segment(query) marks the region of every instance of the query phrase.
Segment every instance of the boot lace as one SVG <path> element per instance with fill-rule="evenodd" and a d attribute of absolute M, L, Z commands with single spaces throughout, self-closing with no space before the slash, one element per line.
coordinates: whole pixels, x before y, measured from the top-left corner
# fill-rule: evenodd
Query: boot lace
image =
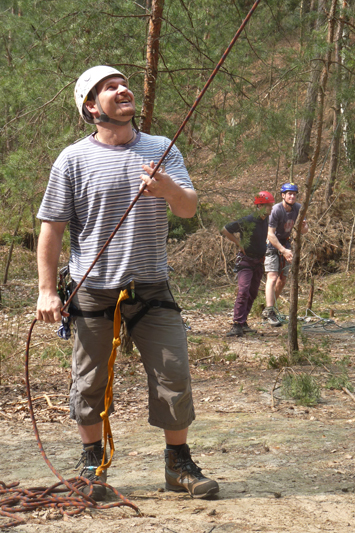
<path fill-rule="evenodd" d="M 202 469 L 195 464 L 191 457 L 192 456 L 185 454 L 187 453 L 182 453 L 180 457 L 178 458 L 176 466 L 181 469 L 182 472 L 186 471 L 198 479 L 201 479 L 205 477 L 202 474 Z"/>
<path fill-rule="evenodd" d="M 99 479 L 95 473 L 97 468 L 100 464 L 99 458 L 97 456 L 92 450 L 83 450 L 80 458 L 78 462 L 75 467 L 76 470 L 83 463 L 83 467 L 79 475 L 91 480 L 95 480 Z"/>

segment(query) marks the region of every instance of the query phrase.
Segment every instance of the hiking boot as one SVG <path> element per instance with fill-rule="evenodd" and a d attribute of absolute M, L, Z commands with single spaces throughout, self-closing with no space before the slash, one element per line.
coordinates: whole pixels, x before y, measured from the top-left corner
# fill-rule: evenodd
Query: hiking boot
<path fill-rule="evenodd" d="M 242 327 L 243 332 L 246 333 L 257 333 L 257 330 L 250 328 L 247 322 L 245 322 Z"/>
<path fill-rule="evenodd" d="M 217 482 L 206 477 L 201 473 L 201 469 L 192 461 L 188 445 L 184 444 L 180 451 L 171 450 L 165 449 L 165 469 L 166 489 L 172 491 L 181 492 L 185 491 L 189 493 L 192 498 L 207 498 L 219 492 L 219 487 Z"/>
<path fill-rule="evenodd" d="M 264 309 L 262 316 L 267 320 L 269 324 L 275 327 L 283 326 L 282 325 L 282 324 L 279 319 L 278 319 L 274 308 L 272 307 L 268 307 Z"/>
<path fill-rule="evenodd" d="M 232 327 L 229 332 L 228 331 L 226 335 L 227 337 L 234 336 L 241 337 L 245 334 L 243 334 L 243 329 L 242 325 L 236 322 L 234 322 Z"/>
<path fill-rule="evenodd" d="M 96 476 L 96 468 L 101 465 L 103 454 L 103 448 L 100 450 L 94 446 L 88 446 L 82 452 L 81 457 L 75 468 L 78 468 L 82 463 L 83 467 L 79 475 L 93 482 L 97 481 L 106 483 L 107 477 L 107 470 L 103 471 L 100 476 Z M 93 484 L 93 490 L 91 497 L 96 501 L 100 501 L 104 500 L 106 493 L 106 487 L 97 484 Z M 88 495 L 90 491 L 89 485 L 85 485 L 80 489 L 84 494 Z"/>

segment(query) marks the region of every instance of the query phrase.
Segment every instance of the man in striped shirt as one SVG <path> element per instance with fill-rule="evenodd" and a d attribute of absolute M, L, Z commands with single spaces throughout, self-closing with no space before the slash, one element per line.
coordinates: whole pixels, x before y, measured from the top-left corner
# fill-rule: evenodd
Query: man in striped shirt
<path fill-rule="evenodd" d="M 164 430 L 166 443 L 165 458 L 166 486 L 169 490 L 189 492 L 192 497 L 203 498 L 219 492 L 218 484 L 202 475 L 201 470 L 192 460 L 186 443 L 188 427 L 195 418 L 192 398 L 185 329 L 168 284 L 166 242 L 168 229 L 166 203 L 175 215 L 188 219 L 196 213 L 197 198 L 179 150 L 174 146 L 164 161 L 164 166 L 151 178 L 154 167 L 170 143 L 168 139 L 139 132 L 134 123 L 135 102 L 126 77 L 117 70 L 107 66 L 97 66 L 88 70 L 78 79 L 75 90 L 75 99 L 80 114 L 85 121 L 98 127 L 96 132 L 64 150 L 53 165 L 49 181 L 38 215 L 42 222 L 38 248 L 39 293 L 37 319 L 52 323 L 61 320 L 61 303 L 56 290 L 57 269 L 65 225 L 70 222 L 71 255 L 69 265 L 74 284 L 80 281 L 140 189 L 145 184 L 145 190 L 125 221 L 74 297 L 73 302 L 78 311 L 75 324 L 70 405 L 71 418 L 76 419 L 83 444 L 83 476 L 96 480 L 95 468 L 102 460 L 102 421 L 99 414 L 104 410 L 104 399 L 108 373 L 107 364 L 112 346 L 113 324 L 105 311 L 115 305 L 122 289 L 128 289 L 130 298 L 121 303 L 121 311 L 141 356 L 148 377 L 149 393 L 149 423 Z M 105 497 L 105 487 L 94 484 L 94 497 L 98 500 Z M 107 479 L 105 470 L 99 481 Z"/>

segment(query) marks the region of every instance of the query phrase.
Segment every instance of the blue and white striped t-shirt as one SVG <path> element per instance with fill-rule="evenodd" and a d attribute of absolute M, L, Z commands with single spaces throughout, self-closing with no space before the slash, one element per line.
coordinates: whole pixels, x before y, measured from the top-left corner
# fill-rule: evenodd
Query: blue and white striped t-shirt
<path fill-rule="evenodd" d="M 133 143 L 123 146 L 113 146 L 100 143 L 92 135 L 66 148 L 57 159 L 52 168 L 48 185 L 37 216 L 41 220 L 60 222 L 70 221 L 71 256 L 69 265 L 72 278 L 77 282 L 81 280 L 136 195 L 142 182 L 138 177 L 143 173 L 142 164 L 149 165 L 150 161 L 158 162 L 170 142 L 167 138 L 139 133 Z M 153 283 L 167 280 L 167 265 L 166 242 L 168 230 L 166 207 L 166 202 L 163 198 L 146 197 L 142 195 L 84 282 L 85 286 L 91 288 L 115 288 L 127 284 L 132 280 L 143 283 Z M 181 154 L 174 145 L 163 163 L 168 174 L 175 182 L 184 188 L 193 188 Z"/>

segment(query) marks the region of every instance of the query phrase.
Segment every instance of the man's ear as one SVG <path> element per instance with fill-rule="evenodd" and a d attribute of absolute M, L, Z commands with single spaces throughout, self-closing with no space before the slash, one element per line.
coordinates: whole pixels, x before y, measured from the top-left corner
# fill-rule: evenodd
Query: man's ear
<path fill-rule="evenodd" d="M 97 106 L 95 100 L 87 100 L 84 105 L 85 105 L 88 111 L 94 116 L 99 116 L 100 114 L 100 113 L 97 108 Z"/>

